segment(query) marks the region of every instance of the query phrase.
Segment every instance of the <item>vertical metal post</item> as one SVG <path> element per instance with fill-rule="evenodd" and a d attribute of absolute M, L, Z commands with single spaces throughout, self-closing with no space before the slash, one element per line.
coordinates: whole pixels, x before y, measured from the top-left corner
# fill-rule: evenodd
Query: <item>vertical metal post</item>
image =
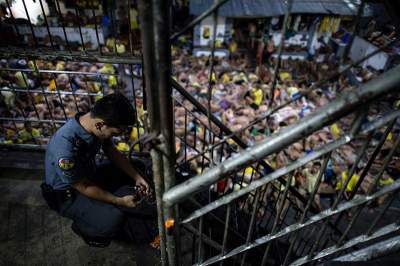
<path fill-rule="evenodd" d="M 149 116 L 149 133 L 155 136 L 159 136 L 160 132 L 160 108 L 158 108 L 158 104 L 159 98 L 157 86 L 157 80 L 158 76 L 155 61 L 155 53 L 153 27 L 152 21 L 153 17 L 152 10 L 152 2 L 144 0 L 139 0 L 138 4 L 142 43 L 143 43 L 142 48 L 143 59 L 145 88 L 147 101 L 147 108 Z M 162 201 L 162 197 L 164 190 L 163 173 L 162 156 L 158 149 L 152 149 L 151 154 L 153 165 L 153 174 L 157 204 L 158 223 L 160 238 L 161 264 L 165 266 L 167 262 L 166 256 L 166 242 L 164 222 L 164 215 Z"/>
<path fill-rule="evenodd" d="M 204 218 L 202 215 L 199 220 L 199 234 L 198 251 L 198 257 L 197 261 L 199 265 L 203 260 L 204 255 L 203 248 L 203 224 Z"/>
<path fill-rule="evenodd" d="M 209 80 L 207 98 L 207 111 L 208 125 L 210 129 L 210 132 L 208 140 L 208 143 L 211 147 L 212 139 L 212 131 L 211 112 L 212 90 L 213 86 L 212 83 L 214 71 L 214 60 L 215 52 L 216 44 L 215 46 L 216 40 L 216 35 L 218 14 L 218 10 L 216 10 L 213 14 L 213 29 L 211 49 L 211 54 L 209 58 L 210 67 L 209 72 Z M 214 163 L 213 152 L 211 149 L 210 154 L 211 163 L 210 161 L 210 168 Z M 206 141 L 206 135 L 205 134 L 204 139 Z"/>
<path fill-rule="evenodd" d="M 273 226 L 271 230 L 271 233 L 275 233 L 278 225 L 279 225 L 281 219 L 280 217 L 285 204 L 286 198 L 287 200 L 290 185 L 292 181 L 294 174 L 295 173 L 289 173 L 288 183 L 287 181 L 286 186 L 284 189 L 283 198 L 283 199 L 280 205 L 278 202 L 280 201 L 278 199 L 276 204 L 279 204 L 279 208 L 278 208 Z M 273 242 L 269 242 L 266 247 L 262 260 L 261 265 L 265 265 L 267 264 L 268 254 L 271 247 L 271 243 Z"/>
<path fill-rule="evenodd" d="M 92 14 L 93 19 L 95 28 L 96 36 L 98 47 L 98 48 L 100 55 L 102 55 L 102 51 L 100 42 L 98 28 L 97 23 L 96 19 L 97 20 L 94 8 L 94 0 L 90 0 L 90 2 Z M 105 36 L 102 37 L 105 38 Z"/>
<path fill-rule="evenodd" d="M 277 80 L 279 73 L 278 73 L 281 61 L 281 58 L 284 46 L 285 37 L 289 19 L 293 3 L 293 0 L 287 0 L 287 9 L 285 15 L 283 24 L 281 32 L 281 42 L 279 46 L 278 52 L 278 56 L 276 64 L 274 70 L 274 75 L 271 89 L 270 102 L 270 106 L 272 106 L 276 87 Z"/>
<path fill-rule="evenodd" d="M 228 239 L 228 235 L 231 212 L 231 205 L 230 203 L 227 207 L 226 212 L 224 229 L 223 240 L 221 255 L 225 255 L 226 251 L 226 248 Z M 223 266 L 223 259 L 220 263 L 220 266 Z"/>
<path fill-rule="evenodd" d="M 9 4 L 9 0 L 5 0 L 10 16 L 12 20 L 12 24 L 14 28 L 14 29 L 17 34 L 19 41 L 23 42 L 24 41 L 23 37 L 20 33 L 17 25 L 16 20 L 12 12 L 10 2 Z"/>
<path fill-rule="evenodd" d="M 249 228 L 247 234 L 246 240 L 246 244 L 247 246 L 250 242 L 252 237 L 254 226 L 255 219 L 256 217 L 256 213 L 258 208 L 260 196 L 260 189 L 257 189 L 256 192 L 255 199 L 255 203 L 253 206 L 250 223 Z M 247 253 L 247 251 L 245 251 L 242 257 L 240 266 L 244 266 L 245 264 Z"/>
<path fill-rule="evenodd" d="M 71 53 L 71 48 L 67 35 L 65 27 L 65 25 L 62 13 L 60 8 L 59 1 L 60 0 L 55 0 L 57 13 L 58 13 L 62 28 L 63 29 L 64 37 L 66 44 L 67 48 Z"/>
<path fill-rule="evenodd" d="M 299 222 L 302 223 L 304 222 L 307 216 L 307 213 L 311 206 L 314 201 L 314 199 L 319 187 L 323 176 L 331 156 L 331 153 L 328 153 L 325 158 L 324 160 L 316 181 L 306 206 L 305 207 Z M 283 265 L 287 265 L 289 262 L 290 256 L 299 235 L 299 232 L 295 232 L 293 238 L 292 242 L 291 242 L 284 260 Z"/>
<path fill-rule="evenodd" d="M 146 68 L 145 74 L 147 95 L 150 99 L 148 107 L 151 123 L 151 132 L 159 136 L 162 143 L 159 150 L 152 150 L 152 154 L 154 166 L 159 171 L 155 173 L 155 178 L 160 232 L 162 243 L 161 249 L 162 253 L 162 264 L 166 264 L 165 241 L 167 242 L 168 260 L 169 265 L 178 265 L 177 250 L 177 241 L 179 233 L 177 225 L 169 229 L 167 235 L 164 226 L 164 220 L 171 219 L 178 223 L 175 215 L 176 211 L 175 206 L 163 209 L 161 198 L 163 191 L 172 187 L 175 183 L 175 172 L 174 165 L 175 161 L 173 119 L 172 88 L 170 82 L 171 71 L 170 62 L 171 60 L 169 38 L 169 20 L 168 7 L 169 1 L 154 0 L 150 2 L 143 0 L 139 2 L 139 7 L 142 20 L 141 23 L 142 28 L 144 61 Z"/>
<path fill-rule="evenodd" d="M 392 157 L 400 143 L 400 136 L 398 136 L 394 145 L 387 156 L 385 158 L 383 164 L 378 174 L 374 177 L 374 181 L 372 185 L 373 186 L 370 186 L 367 192 L 367 195 L 370 195 L 375 189 L 380 179 L 387 167 L 390 162 Z M 355 221 L 360 214 L 365 205 L 366 204 L 361 204 L 363 205 L 358 206 L 352 219 L 348 225 L 345 231 L 338 241 L 336 246 L 341 246 L 343 242 L 345 237 L 349 232 L 355 222 Z M 370 229 L 368 232 L 370 233 Z"/>
<path fill-rule="evenodd" d="M 82 49 L 85 53 L 86 49 L 85 44 L 83 37 L 81 25 L 81 20 L 78 10 L 76 6 L 74 6 L 75 13 L 77 18 L 78 26 L 80 37 L 82 48 Z"/>
<path fill-rule="evenodd" d="M 114 3 L 116 6 L 116 4 L 113 0 L 109 0 L 108 3 L 110 7 L 109 11 L 111 24 L 112 32 L 112 36 L 114 39 L 114 45 L 113 50 L 114 48 L 114 52 L 113 54 L 117 55 L 117 46 L 116 42 L 117 40 L 116 36 L 118 35 L 118 29 L 117 29 L 115 24 L 116 24 L 114 13 Z"/>
<path fill-rule="evenodd" d="M 39 1 L 41 8 L 42 13 L 44 18 L 44 20 L 46 27 L 50 42 L 51 46 L 53 50 L 55 49 L 52 37 L 49 26 L 46 14 L 45 15 L 45 11 L 43 5 L 42 0 L 39 0 Z"/>
<path fill-rule="evenodd" d="M 27 16 L 27 20 L 28 20 L 31 31 L 36 48 L 38 45 L 38 41 L 36 37 L 32 23 L 30 17 L 29 13 L 27 9 L 25 1 L 23 0 L 22 2 L 24 7 L 25 13 Z"/>
<path fill-rule="evenodd" d="M 155 88 L 159 96 L 157 100 L 154 104 L 158 104 L 159 109 L 160 129 L 162 145 L 161 144 L 162 154 L 162 160 L 164 175 L 164 187 L 167 191 L 175 185 L 175 139 L 174 135 L 172 91 L 171 78 L 171 56 L 169 34 L 170 36 L 169 21 L 170 19 L 168 9 L 170 1 L 162 0 L 153 0 L 152 5 L 153 21 L 154 59 L 155 67 L 157 71 L 155 80 L 156 84 Z M 167 252 L 169 265 L 179 265 L 179 239 L 179 221 L 176 216 L 177 210 L 177 205 L 164 208 L 164 221 L 171 219 L 175 221 L 175 226 L 169 229 L 166 235 Z"/>
<path fill-rule="evenodd" d="M 133 38 L 131 20 L 131 4 L 132 6 L 131 0 L 128 0 L 127 4 L 128 12 L 128 30 L 129 30 L 128 33 L 129 41 L 130 55 L 132 55 L 134 54 L 133 49 Z M 131 73 L 132 75 L 132 70 Z"/>

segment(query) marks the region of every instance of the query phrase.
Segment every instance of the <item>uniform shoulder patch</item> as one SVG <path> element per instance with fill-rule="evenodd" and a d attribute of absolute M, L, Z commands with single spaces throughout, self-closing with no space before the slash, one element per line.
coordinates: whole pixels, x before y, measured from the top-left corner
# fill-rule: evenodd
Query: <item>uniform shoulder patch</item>
<path fill-rule="evenodd" d="M 71 158 L 60 158 L 58 161 L 58 165 L 61 169 L 66 170 L 72 170 L 70 169 L 74 168 L 75 164 L 75 160 Z"/>

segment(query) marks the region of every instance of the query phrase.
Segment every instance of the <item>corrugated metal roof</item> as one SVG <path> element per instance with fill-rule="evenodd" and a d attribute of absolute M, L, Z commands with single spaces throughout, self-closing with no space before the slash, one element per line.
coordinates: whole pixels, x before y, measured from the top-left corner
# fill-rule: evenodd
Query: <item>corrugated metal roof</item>
<path fill-rule="evenodd" d="M 219 8 L 219 16 L 232 17 L 267 17 L 284 15 L 287 7 L 285 1 L 279 0 L 230 0 Z M 292 9 L 292 13 L 332 14 L 339 15 L 356 15 L 358 6 L 361 1 L 359 0 L 294 0 Z M 198 15 L 205 11 L 210 6 L 213 4 L 214 0 L 190 0 L 190 13 L 194 15 Z M 364 10 L 364 16 L 371 16 L 372 12 L 371 7 L 367 4 Z"/>
<path fill-rule="evenodd" d="M 230 0 L 220 7 L 218 13 L 220 16 L 231 17 L 257 17 L 274 16 L 278 16 L 285 12 L 285 7 L 280 1 L 272 0 L 252 0 L 248 1 L 238 0 Z M 194 15 L 198 15 L 205 11 L 209 7 L 213 4 L 214 0 L 190 0 L 190 13 Z"/>

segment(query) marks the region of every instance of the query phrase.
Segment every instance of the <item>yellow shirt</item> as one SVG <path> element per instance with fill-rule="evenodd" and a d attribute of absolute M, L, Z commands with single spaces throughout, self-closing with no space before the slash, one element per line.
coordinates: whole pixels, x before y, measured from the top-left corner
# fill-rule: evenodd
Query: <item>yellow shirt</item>
<path fill-rule="evenodd" d="M 291 77 L 290 73 L 286 72 L 280 72 L 279 77 L 280 75 L 280 78 L 282 81 L 287 79 L 291 79 Z"/>
<path fill-rule="evenodd" d="M 63 61 L 59 61 L 56 65 L 56 70 L 61 71 L 65 69 L 65 63 Z"/>
<path fill-rule="evenodd" d="M 117 51 L 118 54 L 122 54 L 126 52 L 126 50 L 125 45 L 121 44 L 118 44 L 116 45 Z"/>
<path fill-rule="evenodd" d="M 393 178 L 389 177 L 385 179 L 380 178 L 379 181 L 379 185 L 381 186 L 390 185 L 394 182 Z"/>
<path fill-rule="evenodd" d="M 348 191 L 349 192 L 354 190 L 355 186 L 357 183 L 359 179 L 359 177 L 357 174 L 353 174 L 353 175 L 348 183 L 347 188 L 346 186 L 346 191 Z M 336 185 L 336 190 L 338 190 L 342 189 L 343 183 L 345 183 L 347 180 L 348 171 L 344 171 L 341 173 L 342 179 L 339 179 Z"/>
<path fill-rule="evenodd" d="M 97 101 L 101 99 L 102 97 L 103 99 L 103 95 L 102 92 L 99 91 L 95 97 L 95 101 Z"/>
<path fill-rule="evenodd" d="M 226 73 L 222 75 L 222 83 L 226 84 L 226 83 L 230 82 L 230 78 L 228 74 L 226 74 Z"/>
<path fill-rule="evenodd" d="M 244 174 L 249 175 L 253 174 L 253 171 L 255 174 L 255 169 L 252 167 L 248 167 L 244 169 Z"/>
<path fill-rule="evenodd" d="M 260 89 L 253 88 L 255 89 L 253 89 L 254 99 L 254 103 L 257 105 L 261 105 L 263 98 L 263 91 Z"/>
<path fill-rule="evenodd" d="M 31 133 L 26 130 L 27 129 L 23 129 L 17 134 L 19 135 L 17 141 L 19 143 L 34 143 L 33 138 L 36 138 L 40 136 L 40 132 L 38 129 L 32 128 L 32 132 Z"/>
<path fill-rule="evenodd" d="M 387 136 L 386 140 L 389 141 L 391 141 L 393 138 L 393 134 L 390 132 Z"/>
<path fill-rule="evenodd" d="M 108 64 L 104 64 L 104 65 L 99 71 L 100 73 L 105 74 L 115 74 L 115 70 L 113 66 L 114 65 Z"/>
<path fill-rule="evenodd" d="M 114 75 L 111 75 L 110 77 L 109 75 L 108 84 L 111 88 L 112 87 L 117 85 L 117 79 Z"/>
<path fill-rule="evenodd" d="M 331 133 L 335 139 L 336 139 L 340 137 L 340 133 L 341 133 L 340 129 L 336 123 L 335 123 L 331 125 L 330 128 Z"/>
<path fill-rule="evenodd" d="M 106 40 L 106 44 L 107 48 L 108 48 L 112 51 L 114 51 L 115 43 L 115 39 L 113 38 L 109 38 Z"/>
<path fill-rule="evenodd" d="M 119 142 L 116 147 L 119 151 L 124 152 L 129 152 L 129 145 L 127 143 L 123 142 Z"/>
<path fill-rule="evenodd" d="M 229 50 L 231 53 L 235 53 L 237 50 L 237 43 L 235 42 L 231 42 L 229 45 Z"/>
<path fill-rule="evenodd" d="M 51 80 L 50 81 L 48 87 L 49 90 L 51 91 L 55 91 L 56 89 L 56 83 L 54 79 L 53 79 Z"/>
<path fill-rule="evenodd" d="M 28 86 L 27 81 L 28 83 L 28 79 L 26 75 L 20 71 L 16 72 L 15 76 L 16 80 L 16 83 L 19 88 L 25 88 L 25 90 Z"/>
<path fill-rule="evenodd" d="M 216 81 L 216 76 L 214 71 L 211 76 L 211 81 Z"/>
<path fill-rule="evenodd" d="M 141 127 L 140 126 L 138 131 L 138 127 L 133 127 L 133 128 L 130 135 L 130 139 L 133 141 L 135 141 L 139 139 L 139 137 L 144 135 L 144 129 Z M 134 150 L 139 151 L 140 149 L 139 143 L 134 146 Z"/>
<path fill-rule="evenodd" d="M 137 10 L 133 8 L 131 8 L 129 12 L 130 12 L 130 19 L 131 29 L 138 29 L 138 22 L 137 18 L 138 14 Z"/>

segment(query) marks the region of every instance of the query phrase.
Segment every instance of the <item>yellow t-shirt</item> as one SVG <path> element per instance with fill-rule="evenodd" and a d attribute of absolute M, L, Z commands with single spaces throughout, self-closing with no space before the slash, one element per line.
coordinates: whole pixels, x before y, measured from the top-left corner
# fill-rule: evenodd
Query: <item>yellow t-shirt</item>
<path fill-rule="evenodd" d="M 340 129 L 336 123 L 335 123 L 331 125 L 330 128 L 331 133 L 335 139 L 336 139 L 340 137 L 340 133 L 341 133 Z"/>
<path fill-rule="evenodd" d="M 133 127 L 133 128 L 130 135 L 130 139 L 133 141 L 137 141 L 139 138 L 139 137 L 144 135 L 144 129 L 141 127 L 139 127 L 139 131 L 137 127 Z M 134 146 L 134 150 L 139 151 L 140 149 L 139 143 Z"/>
<path fill-rule="evenodd" d="M 280 75 L 280 78 L 282 81 L 287 79 L 291 79 L 291 77 L 290 73 L 286 72 L 280 72 L 279 77 Z"/>
<path fill-rule="evenodd" d="M 115 70 L 112 64 L 104 64 L 104 65 L 99 71 L 100 73 L 105 74 L 115 74 Z"/>
<path fill-rule="evenodd" d="M 63 61 L 59 61 L 56 65 L 56 70 L 61 71 L 65 69 L 65 63 Z"/>
<path fill-rule="evenodd" d="M 116 147 L 119 151 L 124 152 L 129 152 L 129 145 L 127 143 L 123 142 L 119 142 Z"/>
<path fill-rule="evenodd" d="M 355 186 L 357 183 L 359 179 L 359 177 L 357 174 L 353 174 L 353 175 L 350 180 L 346 188 L 346 191 L 350 192 L 354 190 Z M 342 179 L 339 179 L 336 185 L 336 190 L 338 190 L 342 189 L 343 183 L 345 183 L 347 179 L 348 172 L 347 171 L 343 171 L 341 174 Z"/>
<path fill-rule="evenodd" d="M 126 50 L 125 45 L 121 43 L 122 44 L 118 44 L 116 45 L 117 51 L 118 54 L 122 54 L 126 52 Z"/>
<path fill-rule="evenodd" d="M 394 182 L 393 178 L 389 177 L 385 179 L 380 178 L 379 181 L 379 185 L 381 186 L 390 185 Z"/>
<path fill-rule="evenodd" d="M 109 50 L 110 48 L 110 51 L 114 51 L 115 43 L 115 39 L 113 38 L 108 38 L 106 41 L 106 46 Z"/>
<path fill-rule="evenodd" d="M 216 76 L 214 71 L 211 76 L 211 81 L 216 81 Z"/>
<path fill-rule="evenodd" d="M 260 105 L 261 105 L 263 98 L 263 91 L 261 89 L 253 88 L 254 99 L 254 103 L 259 106 Z"/>
<path fill-rule="evenodd" d="M 386 140 L 389 141 L 393 140 L 393 134 L 390 132 L 387 136 Z"/>
<path fill-rule="evenodd" d="M 51 80 L 50 81 L 48 87 L 49 90 L 51 91 L 55 91 L 56 89 L 56 83 L 54 79 L 53 79 Z"/>
<path fill-rule="evenodd" d="M 18 73 L 17 71 L 15 75 L 16 81 L 16 83 L 19 88 L 25 88 L 25 90 L 28 86 L 27 81 L 28 83 L 28 79 L 26 75 L 27 74 L 25 74 L 20 71 L 18 71 Z"/>
<path fill-rule="evenodd" d="M 235 42 L 231 42 L 229 45 L 229 50 L 231 53 L 235 53 L 237 50 L 237 43 Z"/>
<path fill-rule="evenodd" d="M 228 74 L 226 74 L 226 73 L 222 75 L 222 83 L 226 84 L 226 83 L 230 82 L 230 78 Z"/>
<path fill-rule="evenodd" d="M 103 96 L 102 92 L 98 91 L 100 92 L 97 92 L 97 95 L 95 97 L 95 101 L 97 101 L 101 99 L 102 97 L 103 99 L 104 94 Z"/>
<path fill-rule="evenodd" d="M 40 132 L 38 129 L 32 128 L 32 132 L 30 133 L 25 129 L 23 129 L 18 133 L 18 137 L 17 141 L 19 144 L 24 143 L 34 143 L 33 138 L 36 138 L 40 136 Z"/>
<path fill-rule="evenodd" d="M 110 77 L 109 75 L 108 84 L 111 88 L 112 87 L 117 85 L 117 79 L 114 75 L 111 75 Z"/>
<path fill-rule="evenodd" d="M 137 10 L 133 8 L 131 8 L 129 12 L 130 16 L 130 23 L 131 29 L 138 29 L 138 22 L 137 18 L 138 14 Z"/>

